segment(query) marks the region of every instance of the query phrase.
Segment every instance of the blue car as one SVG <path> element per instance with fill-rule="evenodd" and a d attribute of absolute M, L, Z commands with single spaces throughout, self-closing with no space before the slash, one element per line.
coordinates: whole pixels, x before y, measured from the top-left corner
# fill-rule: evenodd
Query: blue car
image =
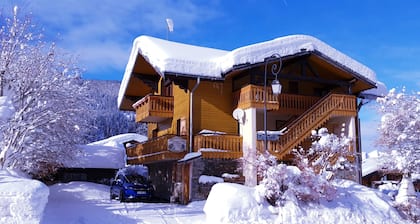
<path fill-rule="evenodd" d="M 115 178 L 111 183 L 110 192 L 110 200 L 118 198 L 121 202 L 130 201 L 145 200 L 150 200 L 153 195 L 154 189 L 152 185 L 148 179 L 143 176 L 139 175 L 126 175 L 118 172 Z"/>

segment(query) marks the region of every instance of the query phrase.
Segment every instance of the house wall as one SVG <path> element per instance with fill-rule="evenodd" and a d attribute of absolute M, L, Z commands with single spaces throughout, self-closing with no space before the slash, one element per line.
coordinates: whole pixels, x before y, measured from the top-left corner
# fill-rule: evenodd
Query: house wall
<path fill-rule="evenodd" d="M 233 99 L 232 94 L 232 84 L 230 79 L 228 79 L 223 82 L 202 81 L 194 94 L 193 111 L 194 116 L 193 119 L 194 124 L 193 130 L 194 134 L 198 133 L 200 130 L 205 129 L 225 132 L 228 134 L 238 134 L 238 125 L 236 120 L 232 116 L 233 107 L 232 106 Z"/>
<path fill-rule="evenodd" d="M 238 126 L 236 120 L 233 119 L 232 114 L 233 109 L 232 106 L 232 84 L 230 79 L 223 82 L 205 81 L 201 81 L 193 96 L 193 134 L 198 133 L 201 129 L 206 129 L 225 132 L 228 134 L 238 134 Z M 190 80 L 188 85 L 190 90 L 186 91 L 182 89 L 177 85 L 173 85 L 174 109 L 174 113 L 173 118 L 159 124 L 151 123 L 148 130 L 149 136 L 150 138 L 153 130 L 158 129 L 158 136 L 162 136 L 168 134 L 176 134 L 177 130 L 177 120 L 183 120 L 186 128 L 185 133 L 188 134 L 189 130 L 189 118 L 190 96 L 190 91 L 197 82 L 194 80 Z"/>
<path fill-rule="evenodd" d="M 188 133 L 189 129 L 189 91 L 186 91 L 180 88 L 178 85 L 173 84 L 172 91 L 174 99 L 174 109 L 173 113 L 174 113 L 172 118 L 158 124 L 156 123 L 148 123 L 148 137 L 151 138 L 152 136 L 153 130 L 158 129 L 157 136 L 161 136 L 171 134 L 177 134 L 177 126 L 178 120 L 184 120 L 185 128 L 184 132 L 180 133 L 185 135 Z M 155 94 L 161 94 L 160 83 L 159 86 L 159 91 Z"/>

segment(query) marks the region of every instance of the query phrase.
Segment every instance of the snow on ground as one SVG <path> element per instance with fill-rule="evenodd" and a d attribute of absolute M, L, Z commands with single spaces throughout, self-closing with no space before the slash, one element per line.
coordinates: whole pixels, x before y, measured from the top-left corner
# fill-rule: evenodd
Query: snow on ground
<path fill-rule="evenodd" d="M 378 191 L 360 185 L 350 181 L 337 181 L 338 191 L 338 197 L 332 202 L 323 201 L 306 205 L 297 206 L 292 203 L 287 204 L 284 208 L 278 209 L 270 207 L 257 192 L 255 188 L 229 183 L 219 183 L 214 185 L 207 201 L 200 201 L 184 205 L 164 203 L 151 203 L 141 202 L 121 203 L 116 200 L 109 200 L 109 186 L 84 182 L 72 182 L 65 184 L 57 184 L 50 187 L 49 201 L 45 209 L 42 224 L 63 223 L 82 223 L 86 224 L 95 223 L 178 223 L 272 223 L 280 222 L 291 223 L 406 223 L 399 216 L 397 212 L 391 205 L 390 198 Z"/>
<path fill-rule="evenodd" d="M 140 202 L 120 203 L 118 200 L 109 200 L 109 186 L 85 182 L 71 182 L 64 184 L 57 184 L 50 187 L 50 194 L 49 201 L 46 207 L 42 223 L 45 224 L 68 223 L 75 223 L 94 224 L 99 223 L 104 224 L 127 223 L 125 224 L 144 223 L 156 224 L 165 223 L 201 223 L 204 218 L 204 213 L 202 209 L 204 202 L 195 202 L 186 206 L 166 203 L 150 203 Z"/>
<path fill-rule="evenodd" d="M 278 208 L 270 207 L 255 189 L 241 185 L 229 183 L 219 183 L 214 186 L 207 200 L 190 203 L 189 205 L 183 205 L 164 203 L 149 203 L 145 202 L 121 203 L 116 200 L 109 200 L 109 186 L 85 182 L 75 182 L 56 184 L 48 188 L 40 182 L 32 180 L 16 177 L 4 171 L 0 171 L 0 223 L 38 223 L 43 213 L 41 224 L 64 223 L 81 223 L 85 224 L 102 223 L 134 223 L 236 223 L 352 223 L 406 223 L 406 221 L 400 218 L 397 211 L 392 207 L 389 197 L 375 190 L 360 185 L 350 181 L 340 181 L 336 183 L 338 187 L 338 195 L 335 200 L 296 206 L 293 202 L 286 203 L 286 207 Z M 49 200 L 44 209 L 47 196 Z"/>

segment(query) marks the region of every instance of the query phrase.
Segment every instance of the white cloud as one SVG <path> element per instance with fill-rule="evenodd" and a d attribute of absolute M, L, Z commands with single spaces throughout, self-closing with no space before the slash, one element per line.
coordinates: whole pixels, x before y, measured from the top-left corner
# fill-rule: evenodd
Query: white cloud
<path fill-rule="evenodd" d="M 28 3 L 25 7 L 27 11 L 31 11 L 35 22 L 44 28 L 46 35 L 64 49 L 77 55 L 89 72 L 102 71 L 104 67 L 109 67 L 123 71 L 131 48 L 132 41 L 139 35 L 150 35 L 165 38 L 167 26 L 164 20 L 169 17 L 173 19 L 175 32 L 181 32 L 187 35 L 191 35 L 197 30 L 200 23 L 217 18 L 218 14 L 217 6 L 212 3 L 198 4 L 191 0 L 170 1 L 166 0 L 127 0 L 123 1 L 101 0 L 78 1 L 68 0 L 53 1 L 47 0 L 35 0 Z"/>

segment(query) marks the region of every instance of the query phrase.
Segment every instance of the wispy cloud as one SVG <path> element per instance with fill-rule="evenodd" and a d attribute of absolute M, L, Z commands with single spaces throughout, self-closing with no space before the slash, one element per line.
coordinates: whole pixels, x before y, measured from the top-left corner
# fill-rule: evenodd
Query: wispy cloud
<path fill-rule="evenodd" d="M 420 88 L 420 67 L 418 68 L 406 68 L 394 69 L 390 69 L 383 71 L 385 77 L 387 77 L 388 83 L 388 88 L 400 88 L 405 87 L 409 90 L 417 90 L 417 92 Z"/>
<path fill-rule="evenodd" d="M 210 3 L 200 4 L 190 0 L 171 1 L 167 0 L 136 0 L 114 1 L 94 0 L 84 1 L 62 0 L 58 1 L 42 0 L 28 2 L 25 8 L 32 12 L 35 22 L 43 27 L 47 36 L 57 42 L 59 46 L 79 57 L 82 65 L 86 67 L 88 73 L 103 72 L 105 68 L 124 70 L 132 43 L 135 37 L 145 34 L 165 38 L 167 29 L 165 19 L 169 17 L 175 21 L 175 32 L 181 31 L 186 35 L 191 35 L 196 31 L 199 24 L 218 17 L 217 5 Z"/>

